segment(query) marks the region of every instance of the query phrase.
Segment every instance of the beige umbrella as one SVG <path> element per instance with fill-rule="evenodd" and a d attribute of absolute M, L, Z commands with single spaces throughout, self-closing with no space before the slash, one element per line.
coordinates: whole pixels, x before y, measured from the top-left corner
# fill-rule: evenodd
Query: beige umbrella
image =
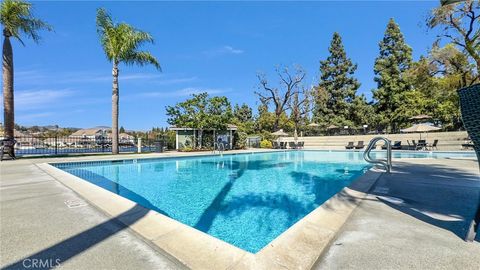
<path fill-rule="evenodd" d="M 288 136 L 288 135 L 287 133 L 282 130 L 284 129 L 281 129 L 277 131 L 270 134 L 277 136 Z"/>
<path fill-rule="evenodd" d="M 432 125 L 421 124 L 417 124 L 405 129 L 402 129 L 401 132 L 410 133 L 420 133 L 420 140 L 421 138 L 421 133 L 426 133 L 432 131 L 437 131 L 441 129 L 442 128 L 431 126 Z"/>
<path fill-rule="evenodd" d="M 280 142 L 280 137 L 284 136 L 288 136 L 288 134 L 287 133 L 282 130 L 284 129 L 281 129 L 277 131 L 272 133 L 271 134 L 279 137 L 277 141 Z"/>
<path fill-rule="evenodd" d="M 312 127 L 317 127 L 320 125 L 316 123 L 311 123 L 307 126 Z"/>
<path fill-rule="evenodd" d="M 424 114 L 419 114 L 421 115 L 412 116 L 414 117 L 409 118 L 409 120 L 424 120 L 431 119 L 432 117 L 428 115 Z"/>
<path fill-rule="evenodd" d="M 332 135 L 333 133 L 334 132 L 330 130 L 339 129 L 339 127 L 335 125 L 332 124 L 330 125 L 325 129 Z"/>
<path fill-rule="evenodd" d="M 295 129 L 294 132 L 294 138 L 295 144 L 298 140 L 298 136 L 297 129 Z"/>
<path fill-rule="evenodd" d="M 338 126 L 331 124 L 333 125 L 328 126 L 327 129 L 333 129 L 340 128 Z"/>

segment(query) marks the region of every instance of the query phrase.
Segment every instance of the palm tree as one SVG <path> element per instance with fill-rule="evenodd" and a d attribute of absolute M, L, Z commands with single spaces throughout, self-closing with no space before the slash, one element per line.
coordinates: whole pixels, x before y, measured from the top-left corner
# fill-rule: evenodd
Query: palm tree
<path fill-rule="evenodd" d="M 31 10 L 32 10 L 32 6 L 30 3 L 19 0 L 4 0 L 0 6 L 0 22 L 3 27 L 3 33 L 4 39 L 2 55 L 3 61 L 3 81 L 4 115 L 4 138 L 14 138 L 14 86 L 13 53 L 10 41 L 10 37 L 14 37 L 24 45 L 25 45 L 20 37 L 22 34 L 32 39 L 35 43 L 39 42 L 40 38 L 38 31 L 44 29 L 51 31 L 52 27 L 40 20 L 33 17 Z"/>
<path fill-rule="evenodd" d="M 145 43 L 153 43 L 153 38 L 149 33 L 138 30 L 131 26 L 125 23 L 115 23 L 105 9 L 101 8 L 97 10 L 96 23 L 100 41 L 108 60 L 113 64 L 112 73 L 113 77 L 112 94 L 112 154 L 118 154 L 118 123 L 119 101 L 119 92 L 118 77 L 119 71 L 118 67 L 121 62 L 127 65 L 132 65 L 136 64 L 142 66 L 148 64 L 152 64 L 159 70 L 161 70 L 160 64 L 156 58 L 147 51 L 138 51 L 138 48 Z"/>

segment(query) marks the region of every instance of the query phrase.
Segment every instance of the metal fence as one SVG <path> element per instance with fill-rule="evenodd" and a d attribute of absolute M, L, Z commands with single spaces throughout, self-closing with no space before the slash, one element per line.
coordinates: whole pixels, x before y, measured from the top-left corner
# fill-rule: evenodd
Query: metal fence
<path fill-rule="evenodd" d="M 69 136 L 63 137 L 59 136 L 53 137 L 31 136 L 23 136 L 19 137 L 15 137 L 16 142 L 15 147 L 15 154 L 18 156 L 48 155 L 52 156 L 59 155 L 78 154 L 101 153 L 108 153 L 112 151 L 112 143 L 111 138 L 105 138 L 75 137 Z M 166 145 L 163 139 L 141 138 L 141 152 L 160 152 L 165 150 Z M 138 151 L 138 138 L 134 137 L 130 138 L 119 138 L 119 151 L 122 153 L 133 153 Z"/>

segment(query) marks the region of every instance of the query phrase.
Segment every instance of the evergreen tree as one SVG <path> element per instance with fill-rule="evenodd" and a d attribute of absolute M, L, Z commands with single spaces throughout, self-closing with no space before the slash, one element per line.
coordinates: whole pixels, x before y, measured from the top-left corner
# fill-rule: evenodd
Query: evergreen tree
<path fill-rule="evenodd" d="M 380 117 L 380 124 L 385 127 L 389 127 L 391 131 L 395 131 L 400 123 L 396 123 L 394 116 L 396 110 L 401 106 L 403 93 L 411 88 L 410 84 L 403 74 L 411 66 L 412 60 L 412 50 L 405 42 L 404 37 L 398 25 L 391 18 L 385 32 L 383 40 L 379 43 L 380 55 L 376 58 L 374 67 L 375 77 L 375 82 L 377 82 L 377 89 L 373 90 L 373 98 L 377 101 L 375 105 L 377 113 Z"/>
<path fill-rule="evenodd" d="M 253 114 L 252 110 L 247 104 L 243 103 L 240 107 L 237 103 L 234 107 L 234 117 L 240 121 L 241 122 L 245 122 L 252 121 L 253 119 Z"/>
<path fill-rule="evenodd" d="M 353 75 L 357 68 L 357 65 L 352 63 L 351 59 L 347 57 L 342 41 L 341 36 L 335 31 L 329 49 L 330 54 L 325 61 L 320 61 L 320 80 L 318 88 L 323 90 L 326 95 L 326 100 L 315 100 L 316 106 L 315 117 L 319 123 L 333 124 L 338 125 L 350 124 L 349 118 L 350 116 L 351 105 L 355 97 L 356 92 L 360 85 L 359 81 Z"/>
<path fill-rule="evenodd" d="M 363 127 L 363 125 L 368 125 L 368 127 L 372 127 L 375 123 L 375 113 L 372 105 L 368 103 L 364 94 L 356 96 L 352 103 L 350 119 L 356 127 Z"/>

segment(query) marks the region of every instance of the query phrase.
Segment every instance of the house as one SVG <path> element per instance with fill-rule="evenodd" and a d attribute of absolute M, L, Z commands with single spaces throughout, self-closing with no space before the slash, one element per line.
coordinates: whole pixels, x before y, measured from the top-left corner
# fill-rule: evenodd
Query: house
<path fill-rule="evenodd" d="M 26 134 L 14 129 L 14 137 L 16 141 L 15 147 L 19 149 L 28 149 L 43 148 L 45 147 L 43 141 L 38 138 L 30 134 Z M 2 126 L 0 126 L 0 140 L 4 140 L 4 131 Z"/>
<path fill-rule="evenodd" d="M 234 141 L 233 136 L 234 132 L 238 129 L 236 125 L 228 124 L 227 129 L 222 131 L 211 129 L 205 129 L 201 130 L 196 128 L 176 127 L 170 127 L 170 130 L 176 131 L 176 150 L 182 149 L 186 147 L 193 147 L 193 144 L 199 136 L 201 131 L 203 137 L 209 136 L 213 136 L 212 142 L 218 142 L 220 139 L 224 144 L 226 149 L 233 149 Z"/>
<path fill-rule="evenodd" d="M 135 143 L 135 137 L 126 133 L 119 133 L 119 144 L 122 145 L 134 145 Z M 112 137 L 111 133 L 108 133 L 108 138 L 110 141 Z"/>
<path fill-rule="evenodd" d="M 95 127 L 97 128 L 81 129 L 71 134 L 69 137 L 75 144 L 100 144 L 104 143 L 108 136 L 108 133 L 110 129 L 105 127 Z"/>

